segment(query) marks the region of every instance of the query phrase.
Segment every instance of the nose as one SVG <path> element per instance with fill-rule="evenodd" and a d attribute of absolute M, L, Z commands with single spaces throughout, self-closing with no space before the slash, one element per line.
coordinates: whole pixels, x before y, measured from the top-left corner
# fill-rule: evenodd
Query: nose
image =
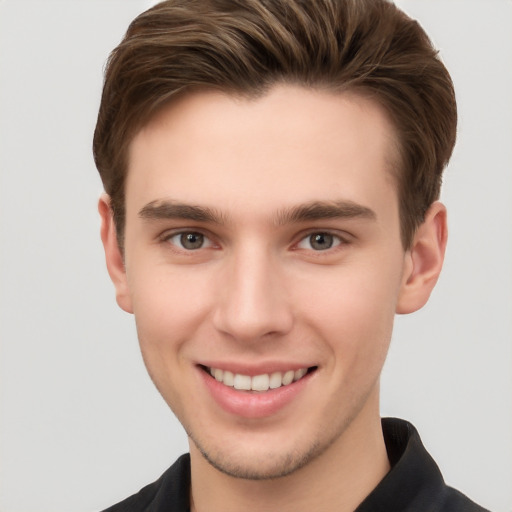
<path fill-rule="evenodd" d="M 288 294 L 282 264 L 275 259 L 263 248 L 248 248 L 239 251 L 228 258 L 224 267 L 213 318 L 216 329 L 242 342 L 251 342 L 260 340 L 265 337 L 283 335 L 290 331 L 293 323 L 293 316 Z"/>

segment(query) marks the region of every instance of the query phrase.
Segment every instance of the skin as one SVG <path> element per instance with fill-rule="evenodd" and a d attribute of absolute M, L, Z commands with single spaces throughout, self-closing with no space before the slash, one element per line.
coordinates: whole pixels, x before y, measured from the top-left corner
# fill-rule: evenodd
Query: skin
<path fill-rule="evenodd" d="M 333 93 L 280 84 L 260 99 L 240 99 L 214 91 L 186 95 L 161 111 L 131 142 L 126 190 L 126 220 L 124 258 L 117 244 L 108 196 L 102 196 L 99 206 L 107 264 L 121 309 L 134 313 L 144 362 L 156 386 L 189 434 L 192 469 L 191 506 L 197 511 L 281 510 L 353 511 L 389 470 L 379 417 L 379 378 L 389 345 L 395 313 L 412 313 L 426 302 L 441 270 L 446 240 L 446 213 L 442 204 L 434 202 L 407 251 L 401 245 L 397 190 L 392 171 L 396 163 L 394 130 L 382 108 L 370 100 L 347 93 Z M 290 402 L 265 417 L 245 417 L 227 412 L 212 398 L 199 365 L 213 365 L 265 369 L 273 365 L 316 368 Z M 193 250 L 182 246 L 182 232 L 203 235 L 204 244 Z M 304 205 L 322 204 L 325 209 L 314 218 L 304 214 Z M 332 244 L 312 245 L 311 234 L 323 233 Z M 191 218 L 189 206 L 202 208 L 202 217 Z"/>

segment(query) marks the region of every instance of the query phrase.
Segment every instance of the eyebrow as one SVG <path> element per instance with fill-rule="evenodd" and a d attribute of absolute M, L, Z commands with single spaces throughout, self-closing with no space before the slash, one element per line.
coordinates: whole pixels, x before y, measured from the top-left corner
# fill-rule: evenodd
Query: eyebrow
<path fill-rule="evenodd" d="M 369 208 L 352 201 L 343 200 L 337 201 L 315 201 L 280 211 L 276 217 L 276 223 L 280 225 L 325 219 L 352 219 L 359 218 L 371 220 L 376 220 L 377 217 L 375 212 Z"/>
<path fill-rule="evenodd" d="M 150 220 L 181 219 L 209 223 L 220 224 L 224 223 L 224 216 L 219 212 L 211 208 L 192 205 L 182 203 L 171 200 L 157 200 L 149 203 L 142 208 L 139 212 L 139 217 Z"/>
<path fill-rule="evenodd" d="M 375 220 L 377 216 L 374 211 L 367 207 L 349 200 L 341 200 L 337 201 L 314 201 L 278 211 L 274 219 L 275 224 L 283 225 L 325 219 L 352 219 L 359 218 Z M 218 224 L 226 224 L 228 220 L 227 216 L 212 208 L 181 203 L 173 200 L 155 200 L 144 206 L 139 212 L 139 218 L 150 220 L 181 219 L 199 222 Z"/>

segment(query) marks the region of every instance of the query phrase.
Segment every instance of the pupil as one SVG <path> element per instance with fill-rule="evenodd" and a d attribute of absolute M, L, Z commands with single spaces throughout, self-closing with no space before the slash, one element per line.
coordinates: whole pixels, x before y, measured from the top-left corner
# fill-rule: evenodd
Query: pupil
<path fill-rule="evenodd" d="M 310 236 L 310 241 L 311 245 L 314 249 L 319 250 L 325 250 L 331 248 L 333 244 L 333 236 L 326 233 L 318 233 Z"/>
<path fill-rule="evenodd" d="M 197 249 L 201 247 L 203 243 L 203 236 L 199 233 L 187 233 L 181 235 L 181 243 L 185 249 Z"/>

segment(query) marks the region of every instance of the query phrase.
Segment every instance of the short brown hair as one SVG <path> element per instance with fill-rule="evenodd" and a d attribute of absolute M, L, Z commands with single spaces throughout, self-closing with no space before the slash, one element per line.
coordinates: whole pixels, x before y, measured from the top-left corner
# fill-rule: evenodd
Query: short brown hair
<path fill-rule="evenodd" d="M 109 57 L 93 145 L 94 157 L 106 191 L 110 195 L 119 244 L 122 248 L 125 218 L 125 183 L 128 147 L 134 136 L 159 108 L 180 92 L 201 88 L 217 89 L 235 94 L 259 96 L 276 83 L 291 83 L 337 91 L 349 90 L 368 95 L 384 107 L 397 131 L 400 159 L 397 171 L 402 241 L 405 248 L 410 246 L 415 230 L 422 221 L 428 208 L 439 196 L 443 169 L 448 162 L 455 142 L 457 114 L 453 85 L 449 75 L 423 29 L 388 0 L 167 0 L 140 15 L 131 23 L 123 40 Z"/>

